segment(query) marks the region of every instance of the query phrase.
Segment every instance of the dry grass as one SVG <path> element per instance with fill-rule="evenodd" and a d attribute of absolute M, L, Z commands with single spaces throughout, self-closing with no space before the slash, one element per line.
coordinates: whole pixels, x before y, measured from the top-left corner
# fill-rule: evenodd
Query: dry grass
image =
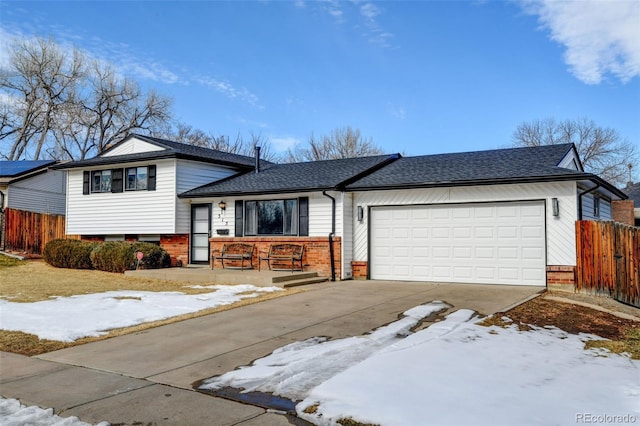
<path fill-rule="evenodd" d="M 0 298 L 12 301 L 26 303 L 46 300 L 54 296 L 68 296 L 120 290 L 149 291 L 177 291 L 190 294 L 209 293 L 213 289 L 194 289 L 176 281 L 131 277 L 120 274 L 105 272 L 54 268 L 42 261 L 19 262 L 0 268 Z M 0 351 L 11 352 L 31 356 L 144 330 L 184 320 L 207 315 L 304 291 L 300 289 L 286 289 L 280 292 L 266 293 L 254 298 L 247 298 L 233 304 L 208 309 L 167 319 L 124 328 L 111 330 L 104 336 L 79 339 L 73 342 L 63 342 L 39 339 L 36 335 L 21 332 L 0 330 Z M 7 257 L 0 255 L 0 263 Z"/>
<path fill-rule="evenodd" d="M 55 296 L 67 296 L 89 294 L 100 292 L 125 290 L 142 291 L 178 291 L 190 294 L 195 294 L 211 292 L 211 289 L 196 289 L 190 288 L 179 282 L 173 281 L 126 276 L 122 274 L 90 270 L 61 269 L 53 267 L 40 260 L 32 260 L 20 263 L 13 267 L 0 268 L 0 297 L 14 302 L 35 302 L 49 299 Z M 216 284 L 212 282 L 201 285 Z"/>

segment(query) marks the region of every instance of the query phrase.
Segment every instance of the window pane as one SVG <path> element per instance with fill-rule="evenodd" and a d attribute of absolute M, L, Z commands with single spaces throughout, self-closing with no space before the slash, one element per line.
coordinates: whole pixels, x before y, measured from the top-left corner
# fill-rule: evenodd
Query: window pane
<path fill-rule="evenodd" d="M 293 199 L 284 200 L 283 234 L 287 235 L 298 235 L 298 221 L 297 204 L 297 200 Z"/>
<path fill-rule="evenodd" d="M 263 235 L 283 235 L 283 207 L 284 203 L 283 200 L 273 200 L 271 201 L 262 201 L 258 202 L 258 234 Z"/>
<path fill-rule="evenodd" d="M 101 177 L 100 172 L 92 172 L 93 178 L 92 192 L 100 192 L 101 190 L 101 184 L 100 186 Z"/>
<path fill-rule="evenodd" d="M 136 188 L 136 168 L 128 168 L 127 170 L 126 185 L 126 189 L 129 190 L 135 190 Z"/>
<path fill-rule="evenodd" d="M 101 172 L 101 192 L 110 192 L 111 190 L 111 172 L 110 170 L 106 170 Z"/>
<path fill-rule="evenodd" d="M 256 205 L 256 201 L 249 201 L 245 203 L 245 235 L 257 235 L 257 222 Z"/>
<path fill-rule="evenodd" d="M 137 180 L 136 185 L 136 189 L 141 190 L 146 190 L 147 188 L 147 167 L 138 167 L 137 170 L 137 174 L 136 178 Z"/>

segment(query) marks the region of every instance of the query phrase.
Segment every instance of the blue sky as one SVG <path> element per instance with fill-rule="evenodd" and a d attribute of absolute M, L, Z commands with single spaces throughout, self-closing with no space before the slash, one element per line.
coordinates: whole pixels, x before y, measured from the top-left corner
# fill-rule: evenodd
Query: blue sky
<path fill-rule="evenodd" d="M 123 74 L 173 99 L 176 118 L 199 129 L 219 135 L 259 134 L 271 141 L 276 151 L 306 142 L 312 133 L 318 136 L 345 125 L 356 128 L 387 152 L 401 152 L 412 155 L 489 149 L 511 145 L 514 128 L 523 121 L 552 117 L 558 119 L 589 118 L 602 126 L 615 128 L 632 143 L 640 146 L 640 2 L 626 1 L 357 1 L 118 1 L 104 2 L 96 1 L 0 1 L 0 61 L 6 61 L 6 43 L 13 37 L 53 37 L 59 44 L 81 48 L 90 56 L 110 62 Z"/>

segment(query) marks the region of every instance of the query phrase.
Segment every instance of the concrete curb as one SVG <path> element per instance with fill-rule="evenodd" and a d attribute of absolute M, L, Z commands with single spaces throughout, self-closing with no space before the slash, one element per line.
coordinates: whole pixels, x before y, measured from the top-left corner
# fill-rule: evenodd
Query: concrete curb
<path fill-rule="evenodd" d="M 572 304 L 593 309 L 598 311 L 605 312 L 620 318 L 640 322 L 640 317 L 620 312 L 605 308 L 601 306 L 584 302 L 577 301 L 570 299 L 557 296 L 552 296 L 548 295 L 550 296 L 545 296 L 546 299 L 560 302 Z"/>

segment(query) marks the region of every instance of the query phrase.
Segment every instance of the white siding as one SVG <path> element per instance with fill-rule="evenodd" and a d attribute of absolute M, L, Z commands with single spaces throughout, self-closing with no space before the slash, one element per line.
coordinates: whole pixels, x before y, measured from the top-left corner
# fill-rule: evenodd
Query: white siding
<path fill-rule="evenodd" d="M 353 193 L 341 193 L 341 200 L 339 212 L 339 215 L 342 219 L 342 229 L 339 234 L 342 235 L 342 279 L 351 278 L 352 276 L 352 269 L 351 260 L 353 257 L 353 230 L 354 224 L 357 220 L 357 211 L 353 205 Z"/>
<path fill-rule="evenodd" d="M 576 193 L 577 189 L 575 182 L 546 183 L 503 185 L 423 189 L 359 192 L 354 194 L 354 209 L 359 205 L 365 209 L 365 217 L 362 223 L 354 222 L 354 256 L 352 260 L 363 261 L 368 261 L 368 214 L 367 210 L 368 206 L 427 204 L 489 202 L 502 201 L 546 200 L 547 265 L 575 265 L 576 248 L 575 243 L 575 222 L 577 214 Z M 559 199 L 560 214 L 557 218 L 552 215 L 551 201 L 554 197 Z"/>
<path fill-rule="evenodd" d="M 127 191 L 120 193 L 94 193 L 83 195 L 83 170 L 72 169 L 68 173 L 67 218 L 67 234 L 101 235 L 106 234 L 169 234 L 176 233 L 175 215 L 177 198 L 176 193 L 176 173 L 175 160 L 170 159 L 139 163 L 131 163 L 119 165 L 117 167 L 141 166 L 155 164 L 157 168 L 156 173 L 156 191 Z M 104 169 L 109 167 L 95 168 L 95 170 Z"/>
<path fill-rule="evenodd" d="M 40 213 L 65 215 L 65 172 L 57 170 L 49 170 L 49 171 L 12 183 L 8 186 L 7 207 L 14 209 L 25 210 Z"/>
<path fill-rule="evenodd" d="M 176 195 L 195 188 L 227 177 L 236 173 L 236 170 L 218 165 L 185 160 L 177 160 Z M 211 202 L 198 199 L 178 199 L 176 209 L 176 233 L 190 233 L 190 204 L 198 204 Z M 229 205 L 230 208 L 233 209 L 233 205 Z"/>
<path fill-rule="evenodd" d="M 160 151 L 165 150 L 165 149 L 141 140 L 136 138 L 133 138 L 128 140 L 120 145 L 105 153 L 100 156 L 102 157 L 106 157 L 122 155 L 147 152 Z"/>
<path fill-rule="evenodd" d="M 558 165 L 558 167 L 581 171 L 583 170 L 579 167 L 580 161 L 572 149 L 560 162 Z"/>

